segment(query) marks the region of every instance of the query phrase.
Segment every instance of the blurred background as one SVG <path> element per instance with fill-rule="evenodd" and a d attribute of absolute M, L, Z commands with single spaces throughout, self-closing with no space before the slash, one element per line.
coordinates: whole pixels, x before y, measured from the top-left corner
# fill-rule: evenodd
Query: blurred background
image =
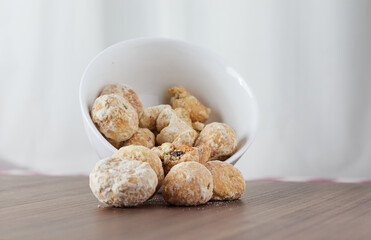
<path fill-rule="evenodd" d="M 273 177 L 313 177 L 355 179 L 371 179 L 371 1 L 326 0 L 271 0 L 147 0 L 31 0 L 0 0 L 0 170 L 20 169 L 53 174 L 69 174 L 88 173 L 98 159 L 88 140 L 83 128 L 78 99 L 79 82 L 85 67 L 94 56 L 107 47 L 122 40 L 141 37 L 168 37 L 188 41 L 210 49 L 225 57 L 247 80 L 256 94 L 260 109 L 259 133 L 254 143 L 237 165 L 246 178 Z"/>

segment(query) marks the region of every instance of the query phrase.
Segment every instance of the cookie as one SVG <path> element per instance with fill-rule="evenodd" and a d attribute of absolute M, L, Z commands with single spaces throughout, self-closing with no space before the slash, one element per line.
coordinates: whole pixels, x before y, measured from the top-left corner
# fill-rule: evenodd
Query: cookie
<path fill-rule="evenodd" d="M 214 161 L 210 161 L 205 164 L 205 167 L 211 172 L 213 179 L 213 193 L 212 200 L 234 200 L 240 198 L 243 194 L 245 190 L 245 180 L 241 172 L 236 168 L 232 165 L 228 163 L 216 160 Z"/>
<path fill-rule="evenodd" d="M 140 116 L 140 115 L 143 110 L 143 106 L 141 101 L 137 93 L 129 86 L 125 84 L 121 83 L 115 83 L 107 86 L 101 91 L 100 96 L 110 94 L 117 94 L 124 98 L 136 109 L 138 116 Z"/>
<path fill-rule="evenodd" d="M 160 113 L 166 108 L 171 109 L 171 106 L 169 105 L 163 104 L 157 106 L 145 108 L 140 116 L 139 121 L 139 127 L 142 128 L 146 128 L 152 131 L 156 130 L 156 121 Z"/>
<path fill-rule="evenodd" d="M 156 152 L 161 160 L 164 168 L 165 176 L 169 172 L 171 168 L 180 163 L 193 161 L 203 164 L 208 161 L 210 154 L 210 150 L 207 146 L 198 148 L 186 146 L 185 145 L 179 146 L 175 146 L 170 143 L 165 143 L 158 147 L 152 148 L 152 151 Z"/>
<path fill-rule="evenodd" d="M 235 152 L 237 148 L 237 140 L 236 135 L 233 129 L 226 124 L 214 122 L 206 125 L 205 127 L 200 133 L 195 143 L 196 148 L 197 147 L 205 145 L 210 147 L 211 151 L 210 160 L 216 159 L 221 160 L 225 160 Z"/>
<path fill-rule="evenodd" d="M 164 173 L 161 160 L 160 159 L 156 153 L 147 148 L 143 146 L 135 145 L 129 145 L 131 146 L 126 146 L 119 149 L 119 150 L 114 153 L 112 157 L 118 158 L 122 158 L 135 160 L 143 162 L 147 162 L 155 172 L 157 176 L 158 182 L 157 180 L 156 193 L 159 188 L 160 188 L 163 181 L 164 175 Z"/>
<path fill-rule="evenodd" d="M 113 158 L 111 157 L 98 161 L 89 176 L 89 184 L 92 192 L 99 201 L 108 205 L 108 206 L 121 207 L 126 207 L 135 206 L 145 201 L 154 194 L 157 184 L 157 175 L 148 163 L 139 161 L 122 158 Z"/>
<path fill-rule="evenodd" d="M 162 194 L 166 202 L 173 205 L 184 205 L 186 206 L 203 204 L 207 202 L 211 199 L 212 195 L 213 183 L 212 176 L 210 172 L 206 167 L 199 163 L 195 162 L 183 162 L 173 167 L 170 171 L 165 178 L 162 190 Z"/>
<path fill-rule="evenodd" d="M 134 108 L 127 100 L 120 96 L 115 94 L 106 94 L 108 95 L 103 95 L 97 98 L 94 103 L 91 110 L 91 116 L 93 121 L 96 125 L 99 130 L 105 137 L 110 139 L 116 142 L 121 142 L 130 139 L 137 130 L 138 128 L 138 114 Z"/>
<path fill-rule="evenodd" d="M 155 146 L 155 136 L 149 129 L 143 128 L 139 128 L 135 134 L 128 140 L 122 143 L 121 146 L 138 145 L 145 146 L 143 147 L 151 148 Z"/>
<path fill-rule="evenodd" d="M 183 108 L 189 112 L 192 122 L 206 122 L 210 114 L 211 110 L 200 103 L 198 99 L 190 94 L 184 87 L 180 86 L 174 86 L 168 90 L 168 94 L 170 98 L 170 102 L 172 106 L 174 109 L 179 108 Z"/>

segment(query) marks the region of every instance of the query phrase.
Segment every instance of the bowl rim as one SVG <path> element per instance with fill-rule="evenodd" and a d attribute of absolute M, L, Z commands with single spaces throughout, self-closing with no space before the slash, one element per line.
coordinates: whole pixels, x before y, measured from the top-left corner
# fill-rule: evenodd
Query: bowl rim
<path fill-rule="evenodd" d="M 259 113 L 258 103 L 255 95 L 245 79 L 221 56 L 217 53 L 209 49 L 199 45 L 181 40 L 177 39 L 162 37 L 145 37 L 141 38 L 137 38 L 121 41 L 109 46 L 100 52 L 93 58 L 89 62 L 85 68 L 80 81 L 79 92 L 79 99 L 82 116 L 86 130 L 89 128 L 101 143 L 112 152 L 114 152 L 118 150 L 108 142 L 99 131 L 93 122 L 87 105 L 85 93 L 84 91 L 86 82 L 86 76 L 91 67 L 96 60 L 110 50 L 120 45 L 124 45 L 136 42 L 152 42 L 157 41 L 181 44 L 185 46 L 197 49 L 211 56 L 228 67 L 228 69 L 232 70 L 234 75 L 238 78 L 239 84 L 245 91 L 251 99 L 252 115 L 255 116 L 252 123 L 252 130 L 247 140 L 241 148 L 236 151 L 232 156 L 224 161 L 229 163 L 234 164 L 238 161 L 251 145 L 255 139 L 258 131 Z"/>

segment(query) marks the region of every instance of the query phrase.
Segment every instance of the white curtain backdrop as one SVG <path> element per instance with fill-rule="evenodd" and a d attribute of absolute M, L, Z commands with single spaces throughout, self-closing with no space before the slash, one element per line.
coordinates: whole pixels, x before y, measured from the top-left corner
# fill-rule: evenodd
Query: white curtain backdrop
<path fill-rule="evenodd" d="M 150 0 L 146 1 L 136 0 L 68 0 L 62 1 L 42 0 L 0 0 L 0 169 L 22 168 L 54 174 L 87 173 L 98 159 L 88 141 L 83 128 L 78 100 L 78 88 L 81 75 L 89 60 L 106 47 L 117 42 L 131 38 L 160 36 L 186 40 L 214 50 L 227 59 L 249 82 L 258 98 L 260 109 L 260 130 L 255 142 L 237 165 L 247 178 L 273 176 L 295 176 L 371 178 L 371 1 L 326 0 L 289 1 L 199 0 Z"/>

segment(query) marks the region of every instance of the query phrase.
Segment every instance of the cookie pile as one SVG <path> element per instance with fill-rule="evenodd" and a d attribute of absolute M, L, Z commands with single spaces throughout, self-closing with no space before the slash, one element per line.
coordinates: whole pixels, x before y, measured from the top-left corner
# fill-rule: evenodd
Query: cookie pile
<path fill-rule="evenodd" d="M 216 122 L 205 124 L 212 110 L 206 107 L 183 87 L 175 86 L 167 90 L 170 98 L 170 105 L 164 104 L 143 109 L 142 103 L 138 95 L 130 86 L 116 82 L 104 88 L 94 103 L 91 110 L 91 117 L 97 128 L 102 134 L 117 150 L 111 157 L 98 161 L 89 176 L 89 184 L 92 191 L 99 201 L 109 206 L 122 207 L 135 206 L 149 199 L 162 187 L 162 194 L 166 202 L 173 205 L 181 205 L 185 206 L 203 204 L 211 200 L 231 200 L 238 199 L 245 192 L 245 181 L 240 171 L 231 164 L 223 162 L 235 152 L 237 147 L 237 139 L 234 130 L 226 124 Z"/>

